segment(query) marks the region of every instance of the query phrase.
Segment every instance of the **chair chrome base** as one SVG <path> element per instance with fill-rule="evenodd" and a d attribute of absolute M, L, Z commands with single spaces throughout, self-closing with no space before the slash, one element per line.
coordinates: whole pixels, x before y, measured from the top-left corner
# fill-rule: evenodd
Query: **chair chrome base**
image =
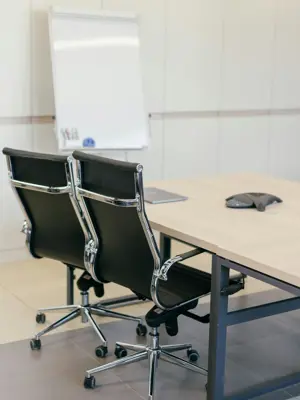
<path fill-rule="evenodd" d="M 82 304 L 80 305 L 69 305 L 38 309 L 36 320 L 39 323 L 45 322 L 45 312 L 70 310 L 70 313 L 38 332 L 30 342 L 32 350 L 39 350 L 41 347 L 40 338 L 44 335 L 56 329 L 74 319 L 78 317 L 81 317 L 83 323 L 89 322 L 102 342 L 102 346 L 96 347 L 96 354 L 100 357 L 104 357 L 107 352 L 107 340 L 94 319 L 92 315 L 115 318 L 133 321 L 138 323 L 137 334 L 141 336 L 145 336 L 147 332 L 146 328 L 142 323 L 142 319 L 137 317 L 132 316 L 116 312 L 102 306 L 99 302 L 93 305 L 89 304 L 89 292 L 81 292 Z M 102 350 L 100 353 L 97 349 Z"/>
<path fill-rule="evenodd" d="M 84 383 L 85 388 L 93 389 L 95 386 L 95 379 L 93 374 L 111 369 L 120 366 L 136 362 L 147 359 L 149 360 L 149 377 L 148 400 L 154 400 L 156 370 L 158 365 L 158 360 L 162 360 L 201 374 L 207 376 L 207 370 L 190 362 L 175 356 L 171 353 L 182 350 L 187 350 L 189 355 L 196 355 L 198 360 L 198 353 L 194 350 L 192 350 L 192 345 L 190 344 L 169 345 L 161 346 L 159 344 L 159 334 L 157 328 L 153 328 L 151 333 L 149 335 L 151 338 L 151 342 L 149 346 L 135 345 L 119 342 L 116 343 L 116 350 L 115 354 L 120 357 L 118 349 L 123 349 L 135 351 L 136 353 L 87 371 Z"/>

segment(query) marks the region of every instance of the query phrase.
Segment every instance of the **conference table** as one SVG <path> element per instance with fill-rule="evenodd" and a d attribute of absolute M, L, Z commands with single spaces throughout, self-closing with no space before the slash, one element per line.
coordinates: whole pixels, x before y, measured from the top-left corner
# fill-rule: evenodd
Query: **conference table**
<path fill-rule="evenodd" d="M 188 200 L 180 202 L 160 204 L 146 204 L 146 210 L 152 228 L 161 234 L 160 242 L 163 260 L 170 257 L 171 238 L 203 250 L 212 254 L 212 279 L 207 396 L 207 400 L 220 400 L 227 399 L 236 400 L 249 399 L 300 382 L 300 373 L 290 375 L 247 389 L 247 391 L 226 396 L 224 392 L 227 327 L 246 322 L 294 310 L 300 309 L 300 192 L 300 183 L 278 179 L 268 176 L 252 174 L 234 174 L 198 179 L 150 182 L 152 186 L 187 196 Z M 228 294 L 230 270 L 234 270 L 291 293 L 296 296 L 288 299 L 230 312 L 228 310 Z M 225 199 L 231 195 L 244 192 L 256 192 L 273 194 L 281 198 L 284 202 L 268 206 L 264 212 L 253 209 L 230 209 L 225 206 Z"/>

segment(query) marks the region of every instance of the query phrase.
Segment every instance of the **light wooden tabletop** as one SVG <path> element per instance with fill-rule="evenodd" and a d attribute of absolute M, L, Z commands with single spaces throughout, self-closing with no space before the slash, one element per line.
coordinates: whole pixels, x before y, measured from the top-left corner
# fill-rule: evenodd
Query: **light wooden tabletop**
<path fill-rule="evenodd" d="M 164 181 L 154 182 L 150 185 L 180 194 L 188 196 L 189 200 L 182 202 L 155 205 L 146 204 L 147 214 L 152 228 L 173 237 L 217 254 L 228 259 L 300 287 L 300 183 L 276 179 L 268 176 L 247 174 L 227 175 L 195 180 Z M 273 194 L 281 198 L 284 203 L 268 206 L 265 212 L 259 212 L 255 209 L 236 210 L 225 207 L 225 199 L 230 196 L 241 192 L 263 192 Z"/>

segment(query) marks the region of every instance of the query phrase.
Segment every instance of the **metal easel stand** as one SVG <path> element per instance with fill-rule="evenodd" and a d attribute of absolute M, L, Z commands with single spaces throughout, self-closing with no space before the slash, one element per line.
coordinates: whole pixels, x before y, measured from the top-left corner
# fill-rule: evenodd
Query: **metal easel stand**
<path fill-rule="evenodd" d="M 239 393 L 234 393 L 228 396 L 224 395 L 225 373 L 226 345 L 227 327 L 295 310 L 300 309 L 300 289 L 294 286 L 281 281 L 264 274 L 222 258 L 213 254 L 212 275 L 211 310 L 210 323 L 209 346 L 208 383 L 207 387 L 208 391 L 207 396 L 207 400 L 246 400 L 299 383 L 300 379 L 300 373 L 296 373 L 261 384 Z M 228 312 L 228 295 L 226 290 L 229 285 L 229 273 L 230 269 L 236 270 L 242 274 L 251 276 L 256 279 L 293 294 L 297 296 L 296 298 L 288 299 L 230 312 Z"/>

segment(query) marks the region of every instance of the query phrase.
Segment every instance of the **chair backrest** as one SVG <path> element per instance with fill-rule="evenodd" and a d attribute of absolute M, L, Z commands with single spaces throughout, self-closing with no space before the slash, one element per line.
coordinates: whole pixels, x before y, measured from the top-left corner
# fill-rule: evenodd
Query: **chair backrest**
<path fill-rule="evenodd" d="M 98 251 L 95 258 L 94 269 L 95 274 L 99 280 L 111 281 L 126 287 L 143 296 L 151 299 L 151 292 L 150 288 L 154 268 L 159 268 L 160 258 L 158 249 L 144 210 L 142 174 L 142 168 L 139 164 L 135 164 L 113 160 L 77 151 L 72 154 L 77 162 L 79 180 L 77 191 L 80 203 L 87 219 L 91 221 L 98 239 Z"/>
<path fill-rule="evenodd" d="M 11 183 L 19 199 L 25 215 L 25 233 L 27 234 L 28 246 L 33 256 L 38 258 L 45 257 L 57 260 L 84 269 L 84 251 L 85 241 L 83 231 L 75 211 L 73 197 L 70 196 L 73 192 L 68 176 L 68 156 L 44 154 L 4 148 L 2 152 L 6 155 Z"/>

